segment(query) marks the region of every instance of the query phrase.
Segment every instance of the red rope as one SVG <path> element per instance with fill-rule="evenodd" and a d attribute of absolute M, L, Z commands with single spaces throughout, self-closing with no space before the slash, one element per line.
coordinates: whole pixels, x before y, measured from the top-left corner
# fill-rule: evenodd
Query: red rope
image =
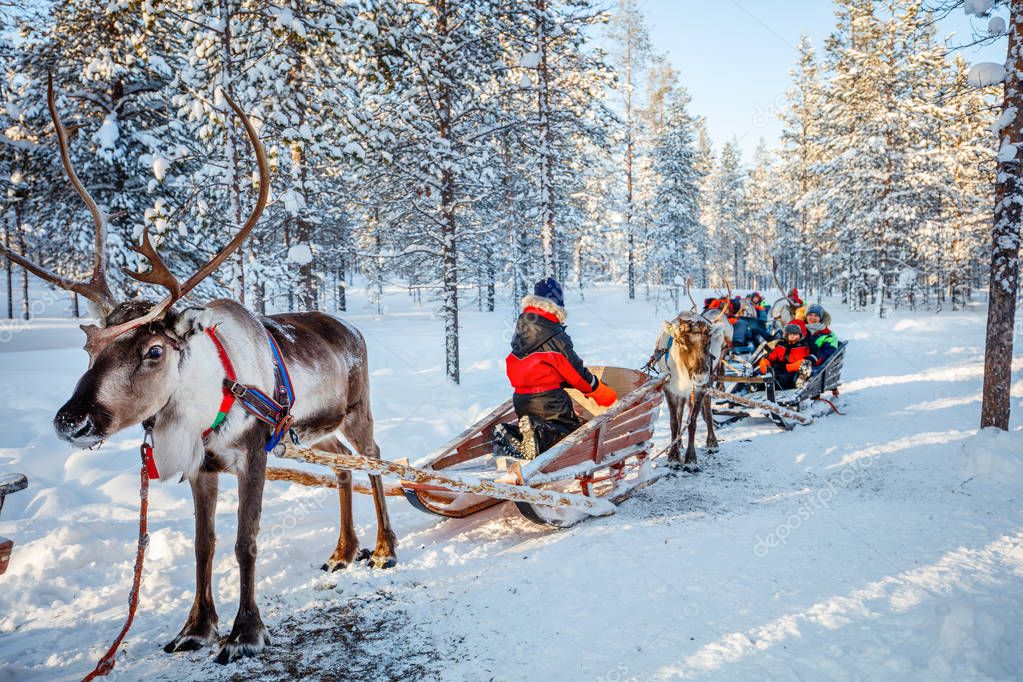
<path fill-rule="evenodd" d="M 94 670 L 84 678 L 82 682 L 89 682 L 94 679 L 108 674 L 114 669 L 116 652 L 127 633 L 132 623 L 137 609 L 142 575 L 144 554 L 148 544 L 147 521 L 149 478 L 146 464 L 145 443 L 143 449 L 143 465 L 141 469 L 140 505 L 139 520 L 139 533 L 132 588 L 129 599 L 129 609 L 127 618 L 118 636 L 104 656 L 98 662 Z"/>
<path fill-rule="evenodd" d="M 815 399 L 825 403 L 830 406 L 835 413 L 840 415 L 845 416 L 845 413 L 841 412 L 832 401 L 819 396 Z"/>

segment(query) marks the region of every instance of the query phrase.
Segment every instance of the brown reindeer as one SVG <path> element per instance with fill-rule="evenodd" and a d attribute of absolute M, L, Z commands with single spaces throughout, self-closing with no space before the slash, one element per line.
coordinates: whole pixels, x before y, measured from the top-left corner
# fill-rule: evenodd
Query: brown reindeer
<path fill-rule="evenodd" d="M 697 313 L 693 311 L 680 313 L 672 322 L 665 322 L 650 364 L 670 377 L 664 388 L 664 393 L 668 406 L 672 438 L 668 458 L 669 467 L 690 472 L 699 472 L 695 443 L 698 412 L 702 413 L 707 429 L 706 448 L 713 453 L 719 446 L 715 433 L 710 397 L 704 393 L 714 369 L 719 367 L 725 342 L 731 335 L 731 326 L 721 313 L 714 320 Z M 680 435 L 684 426 L 689 433 L 684 461 L 680 455 Z M 683 421 L 688 413 L 688 421 Z"/>
<path fill-rule="evenodd" d="M 366 344 L 357 329 L 319 312 L 258 316 L 232 300 L 217 299 L 201 307 L 171 307 L 234 253 L 252 230 L 267 202 L 270 178 L 265 154 L 254 128 L 236 103 L 225 95 L 227 102 L 241 120 L 256 154 L 259 171 L 259 199 L 242 228 L 226 246 L 184 283 L 177 282 L 145 234 L 138 250 L 152 266 L 144 273 L 126 272 L 135 279 L 168 289 L 168 296 L 158 303 L 138 300 L 116 303 L 105 279 L 106 217 L 77 177 L 69 159 L 67 137 L 56 109 L 51 81 L 47 100 L 58 138 L 62 162 L 72 185 L 91 211 L 96 231 L 93 270 L 88 281 L 71 281 L 1 247 L 0 253 L 56 286 L 79 293 L 94 303 L 101 312 L 101 326 L 84 326 L 90 365 L 53 421 L 58 436 L 79 447 L 93 447 L 120 430 L 145 422 L 152 434 L 157 468 L 162 480 L 182 475 L 190 482 L 195 508 L 196 592 L 192 608 L 180 633 L 164 648 L 168 652 L 194 650 L 219 640 L 211 582 L 219 472 L 231 472 L 237 475 L 239 500 L 235 552 L 240 570 L 240 603 L 229 637 L 216 659 L 220 664 L 259 652 L 269 641 L 255 598 L 255 568 L 269 428 L 236 404 L 217 428 L 202 436 L 215 421 L 224 396 L 225 363 L 216 345 L 219 341 L 240 383 L 273 395 L 275 376 L 268 335 L 276 341 L 289 372 L 296 398 L 291 414 L 293 427 L 302 440 L 322 450 L 348 452 L 338 432 L 363 456 L 379 457 L 370 409 Z M 349 472 L 338 471 L 342 528 L 336 547 L 323 568 L 333 570 L 347 567 L 360 553 L 352 516 L 352 480 Z M 375 550 L 370 558 L 374 567 L 394 566 L 396 541 L 388 516 L 381 477 L 371 476 L 378 526 Z"/>

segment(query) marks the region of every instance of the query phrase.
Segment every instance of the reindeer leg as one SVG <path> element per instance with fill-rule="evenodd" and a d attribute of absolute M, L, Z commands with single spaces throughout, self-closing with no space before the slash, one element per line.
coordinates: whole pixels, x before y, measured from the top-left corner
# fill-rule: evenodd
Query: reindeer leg
<path fill-rule="evenodd" d="M 215 547 L 215 517 L 218 489 L 218 473 L 200 472 L 195 480 L 190 481 L 195 513 L 196 588 L 194 601 L 185 624 L 177 636 L 163 648 L 165 652 L 193 651 L 216 641 L 218 637 L 217 627 L 218 619 L 212 594 L 212 565 Z"/>
<path fill-rule="evenodd" d="M 706 447 L 709 452 L 717 452 L 719 446 L 719 442 L 716 437 L 715 426 L 713 418 L 712 403 L 710 395 L 705 395 L 703 399 L 703 417 L 707 427 L 707 434 Z"/>
<path fill-rule="evenodd" d="M 670 425 L 672 444 L 670 448 L 667 460 L 669 468 L 676 469 L 680 469 L 682 465 L 679 442 L 677 440 L 681 428 L 680 424 L 681 420 L 679 400 L 672 392 L 666 390 L 665 395 L 667 401 L 670 420 Z M 684 402 L 681 407 L 684 409 Z"/>
<path fill-rule="evenodd" d="M 250 448 L 246 469 L 239 472 L 238 479 L 239 506 L 238 511 L 238 527 L 235 552 L 240 574 L 240 589 L 239 608 L 227 641 L 216 658 L 216 663 L 225 664 L 244 656 L 253 656 L 260 652 L 269 642 L 267 631 L 262 621 L 255 598 L 255 568 L 257 553 L 257 538 L 261 513 L 263 489 L 265 480 L 266 456 L 261 446 Z"/>
<path fill-rule="evenodd" d="M 701 409 L 702 393 L 698 397 L 695 393 L 689 400 L 690 405 L 688 427 L 688 440 L 687 447 L 683 464 L 683 469 L 688 472 L 694 473 L 699 471 L 695 446 L 695 441 L 697 422 L 695 411 Z"/>
<path fill-rule="evenodd" d="M 339 481 L 340 525 L 339 537 L 334 551 L 321 568 L 325 571 L 332 572 L 346 568 L 355 561 L 359 553 L 359 544 L 355 529 L 352 508 L 353 493 L 352 488 L 352 476 L 350 471 L 338 469 L 335 473 Z M 335 435 L 314 445 L 318 448 L 330 452 L 350 454 L 349 450 Z"/>
<path fill-rule="evenodd" d="M 377 518 L 377 532 L 376 545 L 371 558 L 371 566 L 378 568 L 390 568 L 396 565 L 397 561 L 395 550 L 397 543 L 389 518 L 381 475 L 370 475 Z M 367 403 L 361 400 L 357 405 L 352 406 L 342 422 L 341 429 L 352 445 L 365 457 L 380 458 L 379 448 L 373 438 L 373 419 Z"/>

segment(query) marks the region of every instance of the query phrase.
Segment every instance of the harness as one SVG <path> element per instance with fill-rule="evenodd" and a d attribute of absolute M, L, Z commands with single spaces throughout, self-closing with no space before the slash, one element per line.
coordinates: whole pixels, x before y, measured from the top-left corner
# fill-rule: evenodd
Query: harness
<path fill-rule="evenodd" d="M 204 444 L 224 422 L 228 413 L 236 401 L 248 412 L 260 421 L 269 426 L 271 430 L 264 450 L 270 453 L 280 442 L 289 431 L 297 444 L 297 437 L 291 429 L 293 418 L 291 411 L 295 398 L 291 380 L 282 354 L 273 336 L 267 331 L 274 369 L 275 385 L 273 396 L 269 396 L 258 389 L 238 382 L 232 362 L 214 327 L 207 328 L 206 333 L 214 345 L 225 373 L 222 388 L 223 395 L 217 414 L 211 425 L 201 433 Z M 149 480 L 160 478 L 153 452 L 153 432 L 156 417 L 150 417 L 143 422 L 144 435 L 141 452 Z"/>
<path fill-rule="evenodd" d="M 225 373 L 222 389 L 223 395 L 217 415 L 211 425 L 202 433 L 204 443 L 221 426 L 234 403 L 239 402 L 244 409 L 257 419 L 270 427 L 271 431 L 264 449 L 268 453 L 275 448 L 289 430 L 293 421 L 293 417 L 290 412 L 295 400 L 293 388 L 282 353 L 270 332 L 266 332 L 272 356 L 275 380 L 273 395 L 268 395 L 256 388 L 238 382 L 232 363 L 218 335 L 215 326 L 205 330 L 216 349 Z"/>

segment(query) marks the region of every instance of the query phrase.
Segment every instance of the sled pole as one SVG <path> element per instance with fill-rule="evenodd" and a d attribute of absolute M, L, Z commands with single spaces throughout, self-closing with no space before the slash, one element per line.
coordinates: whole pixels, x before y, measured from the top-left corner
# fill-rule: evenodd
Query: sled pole
<path fill-rule="evenodd" d="M 708 386 L 704 391 L 709 396 L 755 409 L 759 409 L 776 414 L 784 419 L 789 420 L 805 425 L 813 424 L 812 418 L 774 403 L 752 399 L 746 396 L 731 394 Z"/>
<path fill-rule="evenodd" d="M 338 481 L 336 476 L 328 474 L 319 474 L 286 467 L 267 466 L 265 478 L 269 481 L 285 481 L 308 487 L 338 488 Z M 353 492 L 368 495 L 373 495 L 372 487 L 360 481 L 353 481 Z M 404 497 L 404 493 L 399 485 L 384 486 L 384 494 L 387 496 Z"/>
<path fill-rule="evenodd" d="M 471 493 L 504 500 L 525 502 L 562 509 L 575 509 L 596 516 L 614 514 L 615 506 L 605 499 L 549 490 L 518 486 L 471 478 L 466 478 L 413 467 L 393 461 L 370 458 L 355 454 L 333 453 L 287 444 L 281 457 L 327 466 L 336 469 L 358 470 L 373 474 L 390 476 L 421 485 L 434 485 L 451 491 Z"/>

